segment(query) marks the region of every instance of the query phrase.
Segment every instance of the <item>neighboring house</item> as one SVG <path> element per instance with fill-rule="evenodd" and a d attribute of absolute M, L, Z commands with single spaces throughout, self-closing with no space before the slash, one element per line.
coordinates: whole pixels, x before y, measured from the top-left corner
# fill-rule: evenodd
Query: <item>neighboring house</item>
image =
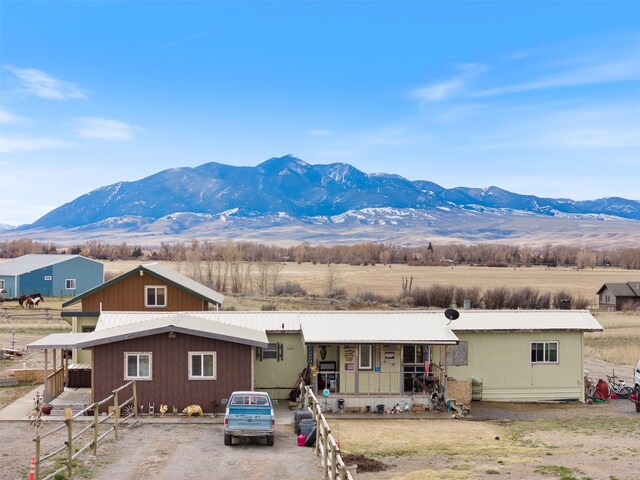
<path fill-rule="evenodd" d="M 211 307 L 217 310 L 224 300 L 223 295 L 168 267 L 155 263 L 140 265 L 139 266 L 66 301 L 62 305 L 62 317 L 71 324 L 73 333 L 86 333 L 94 330 L 101 312 L 106 311 L 128 311 L 168 312 L 189 311 L 207 311 Z M 85 352 L 73 351 L 74 363 L 90 363 L 90 354 Z M 81 303 L 81 310 L 64 310 L 66 308 Z"/>
<path fill-rule="evenodd" d="M 232 368 L 238 382 L 251 378 L 248 388 L 270 391 L 276 398 L 285 398 L 300 373 L 310 364 L 314 367 L 313 385 L 320 394 L 326 387 L 330 393 L 329 403 L 336 409 L 340 398 L 345 406 L 360 405 L 370 408 L 415 402 L 430 403 L 429 391 L 435 387 L 463 403 L 470 402 L 473 378 L 482 383 L 481 399 L 501 401 L 584 400 L 583 369 L 583 332 L 602 331 L 602 327 L 588 311 L 461 311 L 458 320 L 449 323 L 442 311 L 336 312 L 190 312 L 176 313 L 103 312 L 94 333 L 53 335 L 32 344 L 28 348 L 92 348 L 94 352 L 93 389 L 102 393 L 114 390 L 128 378 L 124 370 L 112 366 L 129 364 L 128 354 L 134 355 L 155 373 L 157 364 L 178 376 L 174 386 L 169 375 L 162 374 L 163 381 L 168 383 L 157 397 L 144 397 L 150 402 L 167 402 L 168 390 L 183 388 L 180 364 L 166 346 L 179 345 L 176 355 L 188 358 L 189 352 L 216 352 L 217 362 L 228 355 L 233 356 Z M 176 321 L 187 322 L 189 318 L 196 319 L 199 331 L 214 329 L 217 339 L 251 346 L 250 363 L 225 350 L 184 339 L 170 343 L 162 336 L 172 331 L 182 334 L 199 335 L 179 330 Z M 227 398 L 229 385 L 211 383 L 210 390 L 211 401 Z M 245 332 L 225 335 L 222 325 Z M 248 331 L 257 332 L 261 337 L 251 337 Z"/>
<path fill-rule="evenodd" d="M 605 283 L 597 292 L 599 300 L 599 308 L 608 311 L 620 311 L 628 305 L 633 309 L 640 307 L 640 282 L 628 282 L 626 283 Z"/>
<path fill-rule="evenodd" d="M 80 294 L 101 284 L 104 280 L 104 268 L 103 263 L 78 255 L 36 254 L 29 254 L 0 263 L 0 289 L 7 289 L 7 297 L 18 297 L 25 294 L 40 293 L 44 296 L 68 296 Z"/>

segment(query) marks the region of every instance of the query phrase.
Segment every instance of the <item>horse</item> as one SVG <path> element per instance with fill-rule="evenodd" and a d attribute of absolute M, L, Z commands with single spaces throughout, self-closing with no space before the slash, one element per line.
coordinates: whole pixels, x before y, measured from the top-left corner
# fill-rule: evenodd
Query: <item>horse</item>
<path fill-rule="evenodd" d="M 43 302 L 44 300 L 42 296 L 34 298 L 28 297 L 24 302 L 23 307 L 26 308 L 32 309 L 38 306 L 38 305 L 41 301 Z"/>
<path fill-rule="evenodd" d="M 35 294 L 27 295 L 22 295 L 19 299 L 19 305 L 24 308 L 28 308 L 26 307 L 32 308 L 36 305 L 41 301 L 44 302 L 44 299 L 41 293 L 33 293 Z M 29 299 L 31 299 L 33 304 L 31 305 L 25 305 L 25 302 Z M 35 300 L 38 299 L 37 303 Z"/>

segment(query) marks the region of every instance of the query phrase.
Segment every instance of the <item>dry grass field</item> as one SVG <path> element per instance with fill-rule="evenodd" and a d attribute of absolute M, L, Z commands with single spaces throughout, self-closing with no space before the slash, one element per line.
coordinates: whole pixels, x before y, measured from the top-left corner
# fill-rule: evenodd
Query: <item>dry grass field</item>
<path fill-rule="evenodd" d="M 395 264 L 391 265 L 359 266 L 333 264 L 336 286 L 345 288 L 350 296 L 367 291 L 386 296 L 396 296 L 401 292 L 403 277 L 413 277 L 413 287 L 427 287 L 434 284 L 452 285 L 463 287 L 478 287 L 486 289 L 502 286 L 513 288 L 530 287 L 544 291 L 555 292 L 564 289 L 574 294 L 584 296 L 596 302 L 596 292 L 605 282 L 624 282 L 640 280 L 640 272 L 633 270 L 606 268 L 582 269 L 557 267 L 553 268 L 539 267 L 497 268 L 465 266 L 443 267 L 426 267 Z M 278 284 L 288 281 L 299 283 L 310 294 L 322 295 L 326 290 L 330 268 L 326 264 L 296 263 L 290 262 L 279 264 L 281 269 L 278 275 Z M 123 273 L 142 263 L 134 261 L 115 261 L 105 263 L 105 272 L 111 275 Z M 178 263 L 161 262 L 187 275 L 192 274 L 193 266 L 187 262 Z M 252 271 L 257 274 L 255 266 Z"/>

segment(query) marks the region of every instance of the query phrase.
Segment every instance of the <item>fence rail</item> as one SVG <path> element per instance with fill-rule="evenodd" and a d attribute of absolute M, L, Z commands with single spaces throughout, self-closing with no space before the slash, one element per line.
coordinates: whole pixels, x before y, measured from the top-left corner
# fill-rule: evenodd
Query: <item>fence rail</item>
<path fill-rule="evenodd" d="M 342 458 L 340 448 L 332 434 L 329 426 L 324 416 L 320 405 L 310 386 L 305 386 L 305 407 L 311 409 L 314 418 L 316 422 L 316 431 L 315 454 L 320 455 L 321 459 L 324 480 L 354 480 Z"/>
<path fill-rule="evenodd" d="M 66 417 L 64 423 L 41 435 L 36 424 L 35 453 L 35 480 L 49 480 L 66 471 L 68 479 L 72 477 L 73 461 L 90 448 L 96 456 L 98 443 L 112 433 L 118 439 L 119 426 L 132 417 L 137 418 L 137 396 L 136 381 L 131 381 L 113 391 L 111 395 L 101 401 L 97 401 L 75 414 L 64 413 Z M 62 446 L 45 455 L 41 455 L 41 440 L 65 428 L 67 429 L 67 439 Z M 40 473 L 42 463 L 67 450 L 66 460 L 59 469 L 41 478 Z M 74 422 L 77 422 L 79 417 L 87 414 L 93 409 L 93 421 L 74 433 Z M 76 443 L 78 450 L 74 452 L 74 441 L 79 439 L 92 428 L 93 432 L 91 440 L 87 443 L 78 447 Z M 113 400 L 113 409 L 103 418 L 99 417 L 99 408 Z M 132 396 L 122 403 L 118 403 L 119 393 L 131 386 Z M 120 419 L 120 411 L 128 405 L 132 405 L 132 413 Z M 103 433 L 99 432 L 100 425 L 104 424 L 109 420 L 114 420 Z M 39 415 L 34 422 L 41 421 Z M 39 404 L 36 408 L 38 411 Z"/>

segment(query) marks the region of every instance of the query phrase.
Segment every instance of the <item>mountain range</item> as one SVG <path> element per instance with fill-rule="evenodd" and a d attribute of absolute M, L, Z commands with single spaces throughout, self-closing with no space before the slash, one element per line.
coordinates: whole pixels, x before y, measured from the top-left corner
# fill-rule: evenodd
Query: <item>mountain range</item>
<path fill-rule="evenodd" d="M 413 227 L 458 241 L 505 240 L 526 236 L 526 226 L 513 233 L 513 227 L 493 228 L 495 222 L 504 225 L 507 219 L 527 218 L 531 227 L 529 234 L 537 234 L 535 224 L 553 219 L 573 220 L 577 228 L 581 222 L 607 221 L 624 226 L 619 233 L 635 233 L 640 228 L 640 202 L 616 197 L 585 201 L 546 198 L 509 192 L 498 187 L 478 188 L 459 187 L 448 189 L 424 180 L 412 181 L 397 175 L 383 173 L 367 174 L 346 163 L 311 165 L 291 155 L 270 159 L 254 167 L 240 167 L 211 162 L 194 168 L 172 168 L 134 182 L 121 182 L 99 188 L 51 211 L 32 224 L 7 231 L 3 234 L 43 237 L 46 233 L 56 236 L 66 232 L 87 237 L 103 233 L 113 236 L 118 232 L 126 237 L 143 236 L 147 238 L 184 235 L 219 238 L 224 233 L 245 238 L 256 238 L 256 229 L 264 233 L 257 238 L 276 240 L 311 240 L 294 234 L 297 227 L 307 226 L 317 241 L 328 241 L 331 236 L 339 242 L 341 234 L 353 238 L 355 227 L 384 226 L 384 231 L 397 231 L 390 235 L 402 237 L 402 227 Z M 488 221 L 479 223 L 492 232 L 475 232 L 470 228 L 465 240 L 464 224 L 477 223 L 483 218 Z M 390 236 L 382 231 L 380 241 L 388 241 Z M 364 235 L 363 241 L 371 241 L 370 235 Z"/>

